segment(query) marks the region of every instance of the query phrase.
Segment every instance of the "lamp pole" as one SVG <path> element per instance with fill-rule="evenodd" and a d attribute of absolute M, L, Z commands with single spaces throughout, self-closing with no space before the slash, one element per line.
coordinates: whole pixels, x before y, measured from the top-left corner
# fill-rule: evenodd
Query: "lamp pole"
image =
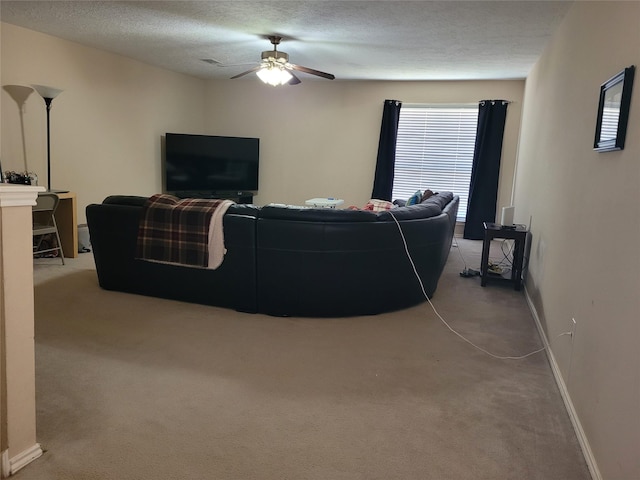
<path fill-rule="evenodd" d="M 51 178 L 50 157 L 50 115 L 51 105 L 54 98 L 47 97 L 43 97 L 46 105 L 47 132 L 47 188 L 51 191 Z"/>
<path fill-rule="evenodd" d="M 50 143 L 50 112 L 53 99 L 60 94 L 63 90 L 43 85 L 32 85 L 33 89 L 37 91 L 44 100 L 46 107 L 47 129 L 47 186 L 50 191 L 51 189 L 51 166 Z"/>

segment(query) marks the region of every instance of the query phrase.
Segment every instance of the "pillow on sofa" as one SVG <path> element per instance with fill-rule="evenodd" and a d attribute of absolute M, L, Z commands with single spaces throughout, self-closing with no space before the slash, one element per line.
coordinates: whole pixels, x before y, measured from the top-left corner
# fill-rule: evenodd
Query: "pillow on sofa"
<path fill-rule="evenodd" d="M 418 189 L 407 201 L 405 205 L 406 206 L 408 206 L 420 203 L 422 198 L 422 192 Z"/>
<path fill-rule="evenodd" d="M 426 190 L 425 190 L 421 198 L 420 203 L 424 202 L 425 200 L 438 193 L 434 193 L 432 190 L 428 189 Z"/>
<path fill-rule="evenodd" d="M 452 192 L 441 192 L 435 193 L 430 197 L 422 202 L 421 205 L 431 205 L 429 204 L 437 205 L 441 208 L 443 208 L 452 200 L 454 196 Z"/>

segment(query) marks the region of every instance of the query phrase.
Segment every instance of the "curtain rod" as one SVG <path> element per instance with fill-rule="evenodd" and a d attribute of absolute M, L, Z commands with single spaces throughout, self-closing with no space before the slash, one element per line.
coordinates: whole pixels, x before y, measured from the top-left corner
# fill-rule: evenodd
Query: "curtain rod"
<path fill-rule="evenodd" d="M 479 104 L 477 102 L 465 103 L 453 103 L 449 102 L 443 103 L 436 103 L 431 102 L 427 103 L 405 103 L 402 105 L 409 107 L 420 107 L 443 108 L 458 108 L 471 107 L 475 107 Z"/>
<path fill-rule="evenodd" d="M 404 103 L 403 105 L 407 107 L 421 107 L 428 108 L 426 107 L 437 108 L 456 108 L 475 107 L 479 104 L 483 106 L 486 101 L 491 102 L 495 105 L 495 102 L 501 102 L 505 104 L 515 103 L 510 100 L 482 100 L 478 102 L 460 103 L 453 103 L 449 102 L 443 103 L 435 103 L 431 102 L 427 103 Z"/>
<path fill-rule="evenodd" d="M 502 102 L 503 105 L 513 103 L 513 101 L 507 100 L 502 100 L 498 99 L 500 100 L 483 100 L 479 102 L 481 106 L 482 105 L 483 105 L 487 102 L 492 102 L 490 103 L 494 104 L 497 102 Z"/>

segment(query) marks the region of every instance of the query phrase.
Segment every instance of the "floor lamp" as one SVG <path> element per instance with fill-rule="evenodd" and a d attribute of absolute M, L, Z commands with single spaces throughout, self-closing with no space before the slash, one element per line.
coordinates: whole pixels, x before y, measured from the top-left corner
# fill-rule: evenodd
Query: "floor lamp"
<path fill-rule="evenodd" d="M 33 88 L 41 95 L 45 102 L 47 115 L 47 186 L 49 190 L 51 190 L 50 165 L 50 116 L 51 104 L 54 98 L 64 90 L 42 85 L 32 85 Z"/>

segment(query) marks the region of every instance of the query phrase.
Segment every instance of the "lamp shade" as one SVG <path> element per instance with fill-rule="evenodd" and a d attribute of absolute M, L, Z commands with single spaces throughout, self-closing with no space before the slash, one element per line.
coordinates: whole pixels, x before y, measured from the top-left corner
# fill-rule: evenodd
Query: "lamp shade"
<path fill-rule="evenodd" d="M 31 86 L 44 98 L 48 98 L 53 99 L 58 95 L 63 92 L 63 90 L 48 86 L 32 84 Z"/>
<path fill-rule="evenodd" d="M 265 65 L 256 72 L 257 76 L 265 83 L 269 84 L 273 86 L 283 85 L 289 82 L 293 78 L 291 74 L 284 68 L 280 66 Z"/>

